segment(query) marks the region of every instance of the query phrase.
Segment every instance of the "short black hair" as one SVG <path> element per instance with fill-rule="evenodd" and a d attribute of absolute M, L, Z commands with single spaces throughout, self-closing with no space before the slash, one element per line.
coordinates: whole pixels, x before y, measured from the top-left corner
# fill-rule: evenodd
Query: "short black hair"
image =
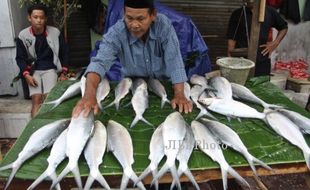
<path fill-rule="evenodd" d="M 133 8 L 145 8 L 154 9 L 154 0 L 125 0 L 124 2 L 124 6 L 130 7 Z"/>
<path fill-rule="evenodd" d="M 47 14 L 47 8 L 44 4 L 40 3 L 36 3 L 38 4 L 34 4 L 28 7 L 27 11 L 29 16 L 30 15 L 31 15 L 34 9 L 35 10 L 42 10 L 45 14 L 46 16 Z"/>

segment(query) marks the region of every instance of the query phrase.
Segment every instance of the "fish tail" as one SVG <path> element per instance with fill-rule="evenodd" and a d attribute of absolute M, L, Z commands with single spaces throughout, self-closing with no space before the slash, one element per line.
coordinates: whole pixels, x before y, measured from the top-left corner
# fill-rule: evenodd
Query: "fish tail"
<path fill-rule="evenodd" d="M 171 185 L 170 186 L 170 190 L 174 190 L 173 189 L 176 184 L 176 180 L 174 179 L 173 178 Z"/>
<path fill-rule="evenodd" d="M 227 171 L 228 173 L 227 169 L 226 169 L 222 166 L 221 166 L 222 180 L 223 186 L 223 190 L 226 190 L 227 188 Z"/>
<path fill-rule="evenodd" d="M 130 128 L 133 128 L 137 123 L 140 119 L 141 118 L 137 115 L 136 115 L 130 126 Z"/>
<path fill-rule="evenodd" d="M 10 175 L 5 186 L 4 190 L 6 190 L 12 181 L 16 173 L 20 167 L 20 163 L 19 165 L 12 167 L 12 170 Z"/>
<path fill-rule="evenodd" d="M 124 173 L 122 177 L 121 183 L 120 190 L 125 190 L 127 188 L 128 180 L 129 182 L 129 177 Z"/>
<path fill-rule="evenodd" d="M 244 185 L 250 187 L 250 186 L 247 181 L 238 174 L 232 167 L 228 166 L 228 167 L 227 171 L 233 176 L 234 177 Z M 227 173 L 226 171 L 226 184 L 227 182 Z"/>
<path fill-rule="evenodd" d="M 304 156 L 306 163 L 307 166 L 310 170 L 310 150 L 309 149 L 306 151 L 304 151 Z"/>
<path fill-rule="evenodd" d="M 115 101 L 112 101 L 110 104 L 103 108 L 106 109 L 114 105 L 115 103 Z"/>
<path fill-rule="evenodd" d="M 203 112 L 203 115 L 205 115 L 213 119 L 214 120 L 218 121 L 218 119 L 209 112 L 207 111 L 209 110 L 205 109 L 201 112 Z"/>
<path fill-rule="evenodd" d="M 0 171 L 6 170 L 12 168 L 13 167 L 13 163 L 6 165 L 0 168 Z"/>
<path fill-rule="evenodd" d="M 252 157 L 253 161 L 259 164 L 266 169 L 271 170 L 273 169 L 262 161 L 254 157 L 253 158 Z"/>
<path fill-rule="evenodd" d="M 279 109 L 283 109 L 285 107 L 281 106 L 278 105 L 265 103 L 264 105 L 263 103 L 263 107 L 265 108 L 272 109 L 277 109 L 275 110 Z"/>
<path fill-rule="evenodd" d="M 174 181 L 175 179 L 176 184 L 178 189 L 181 190 L 182 189 L 181 186 L 179 179 L 179 177 L 174 163 L 170 168 L 171 173 L 173 178 Z"/>
<path fill-rule="evenodd" d="M 97 102 L 97 103 L 100 110 L 103 111 L 104 108 L 103 107 L 100 101 Z"/>
<path fill-rule="evenodd" d="M 42 104 L 53 104 L 53 106 L 49 109 L 52 110 L 57 107 L 60 103 L 60 101 L 59 100 L 55 100 L 53 101 L 52 101 L 44 103 Z"/>
<path fill-rule="evenodd" d="M 136 183 L 139 182 L 147 176 L 151 171 L 150 166 L 148 166 L 141 174 L 138 178 L 136 182 Z"/>
<path fill-rule="evenodd" d="M 67 165 L 60 174 L 55 181 L 54 179 L 50 188 L 50 190 L 54 189 L 57 184 L 59 184 L 60 181 L 70 172 L 70 168 L 69 165 Z"/>
<path fill-rule="evenodd" d="M 45 170 L 31 185 L 26 189 L 28 190 L 32 190 L 33 189 L 41 182 L 46 178 L 48 177 L 47 170 Z"/>
<path fill-rule="evenodd" d="M 71 170 L 73 174 L 77 185 L 79 189 L 83 189 L 82 184 L 81 178 L 78 166 L 75 167 Z"/>
<path fill-rule="evenodd" d="M 117 110 L 119 110 L 120 105 L 120 101 L 119 101 L 115 102 L 116 111 Z"/>
<path fill-rule="evenodd" d="M 136 174 L 133 172 L 132 173 L 130 177 L 132 180 L 136 185 L 139 189 L 146 190 L 142 182 L 140 181 L 141 182 L 137 182 L 138 178 Z"/>
<path fill-rule="evenodd" d="M 191 172 L 188 168 L 184 171 L 184 173 L 188 178 L 196 189 L 196 190 L 200 190 L 200 188 Z"/>
<path fill-rule="evenodd" d="M 97 175 L 96 179 L 105 189 L 110 190 L 110 187 L 104 177 L 99 173 L 99 175 Z"/>
<path fill-rule="evenodd" d="M 148 125 L 152 127 L 156 127 L 148 121 L 142 116 L 141 120 Z"/>
<path fill-rule="evenodd" d="M 84 190 L 86 190 L 90 189 L 91 185 L 93 184 L 94 180 L 97 180 L 105 189 L 110 190 L 110 188 L 108 184 L 98 169 L 98 168 L 91 170 L 90 174 L 87 179 L 86 183 L 84 187 Z"/>
<path fill-rule="evenodd" d="M 251 158 L 246 158 L 255 176 L 258 176 L 256 169 L 253 162 L 253 158 L 249 157 Z"/>
<path fill-rule="evenodd" d="M 49 176 L 52 181 L 52 182 L 56 181 L 57 177 L 56 172 L 55 171 L 51 173 L 50 176 Z M 60 184 L 58 183 L 55 188 L 57 189 L 55 190 L 61 190 Z"/>
<path fill-rule="evenodd" d="M 159 171 L 153 178 L 152 182 L 151 183 L 152 186 L 155 182 L 156 181 L 162 177 L 169 169 L 169 167 L 167 163 L 165 163 Z"/>
<path fill-rule="evenodd" d="M 163 108 L 166 102 L 170 104 L 170 101 L 166 98 L 168 97 L 163 97 L 161 100 L 161 110 Z"/>
<path fill-rule="evenodd" d="M 152 169 L 152 175 L 153 177 L 157 175 L 158 171 L 156 167 L 153 171 Z M 157 179 L 154 183 L 155 183 L 155 190 L 158 190 L 159 188 L 159 184 Z"/>
<path fill-rule="evenodd" d="M 92 175 L 89 175 L 87 179 L 86 183 L 84 187 L 84 190 L 89 190 L 93 183 L 95 179 Z"/>

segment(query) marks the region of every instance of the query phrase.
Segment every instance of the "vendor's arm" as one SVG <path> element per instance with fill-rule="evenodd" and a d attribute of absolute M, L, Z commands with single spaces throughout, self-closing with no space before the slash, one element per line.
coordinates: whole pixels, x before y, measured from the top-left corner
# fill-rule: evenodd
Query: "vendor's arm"
<path fill-rule="evenodd" d="M 288 29 L 286 28 L 287 29 L 283 29 L 279 31 L 277 36 L 275 40 L 271 42 L 269 42 L 266 44 L 261 45 L 260 47 L 263 47 L 263 49 L 261 53 L 265 56 L 265 55 L 270 54 L 276 49 L 282 40 L 285 36 L 287 32 Z"/>
<path fill-rule="evenodd" d="M 236 41 L 231 39 L 228 39 L 228 43 L 227 48 L 228 46 L 227 51 L 227 56 L 231 57 L 231 52 L 235 49 L 236 43 Z"/>
<path fill-rule="evenodd" d="M 173 85 L 174 95 L 174 97 L 171 102 L 172 108 L 175 109 L 178 105 L 179 111 L 179 112 L 183 112 L 184 111 L 186 113 L 192 112 L 192 103 L 188 100 L 186 98 L 184 94 L 184 83 L 178 83 Z"/>
<path fill-rule="evenodd" d="M 94 114 L 96 114 L 99 112 L 99 108 L 97 103 L 96 94 L 97 88 L 100 81 L 101 80 L 100 75 L 96 73 L 91 72 L 87 74 L 86 81 L 86 86 L 85 93 L 81 100 L 77 103 L 73 110 L 72 115 L 74 117 L 78 117 L 81 111 L 85 110 L 84 113 L 84 117 L 87 117 L 89 113 L 92 109 L 94 110 Z"/>

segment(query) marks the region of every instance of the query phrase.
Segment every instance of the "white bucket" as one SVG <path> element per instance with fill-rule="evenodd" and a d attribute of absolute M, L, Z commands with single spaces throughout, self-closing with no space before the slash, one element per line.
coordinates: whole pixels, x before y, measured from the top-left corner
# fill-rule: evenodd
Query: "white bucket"
<path fill-rule="evenodd" d="M 231 82 L 237 83 L 243 85 L 244 85 L 248 77 L 250 69 L 254 67 L 255 65 L 256 64 L 252 61 L 244 58 L 228 57 L 224 57 L 226 58 L 221 58 L 216 61 L 216 64 L 220 66 L 220 69 L 221 75 Z"/>

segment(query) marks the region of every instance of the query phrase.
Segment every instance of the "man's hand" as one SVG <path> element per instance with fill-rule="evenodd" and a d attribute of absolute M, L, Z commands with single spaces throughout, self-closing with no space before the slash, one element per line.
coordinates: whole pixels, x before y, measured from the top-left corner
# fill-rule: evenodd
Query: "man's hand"
<path fill-rule="evenodd" d="M 33 87 L 37 87 L 37 82 L 32 76 L 28 74 L 28 75 L 25 76 L 25 77 L 27 84 Z"/>
<path fill-rule="evenodd" d="M 83 117 L 87 117 L 91 110 L 93 109 L 95 115 L 99 113 L 99 107 L 97 103 L 96 98 L 91 98 L 91 99 L 84 96 L 81 100 L 77 103 L 72 112 L 72 117 L 78 117 L 80 113 L 84 110 L 84 114 Z"/>
<path fill-rule="evenodd" d="M 274 42 L 269 42 L 266 44 L 260 45 L 261 48 L 264 48 L 261 53 L 265 56 L 268 54 L 270 55 L 277 47 L 279 45 L 277 41 L 272 41 Z"/>
<path fill-rule="evenodd" d="M 192 107 L 193 107 L 192 103 L 188 100 L 186 98 L 184 94 L 184 83 L 177 83 L 179 84 L 174 84 L 173 89 L 174 87 L 174 97 L 171 101 L 171 105 L 173 109 L 176 109 L 177 105 L 179 108 L 179 112 L 183 113 L 182 112 L 184 111 L 186 113 L 192 112 Z"/>

